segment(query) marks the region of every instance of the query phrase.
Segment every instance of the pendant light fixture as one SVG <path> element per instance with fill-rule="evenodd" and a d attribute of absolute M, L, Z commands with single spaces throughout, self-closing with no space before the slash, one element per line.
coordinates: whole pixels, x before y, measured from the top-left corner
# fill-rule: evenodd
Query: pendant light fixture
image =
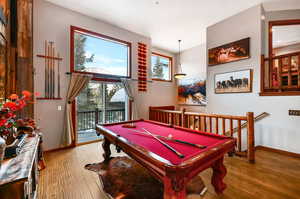
<path fill-rule="evenodd" d="M 186 74 L 182 72 L 181 61 L 181 53 L 180 46 L 181 40 L 178 40 L 179 46 L 178 61 L 179 62 L 178 65 L 178 72 L 174 74 L 174 78 L 179 79 L 181 79 L 185 77 L 186 75 Z"/>

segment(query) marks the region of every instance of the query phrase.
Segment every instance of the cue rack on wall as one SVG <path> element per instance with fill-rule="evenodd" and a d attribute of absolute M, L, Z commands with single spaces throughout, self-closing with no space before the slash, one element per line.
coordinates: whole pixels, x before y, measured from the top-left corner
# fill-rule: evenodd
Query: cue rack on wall
<path fill-rule="evenodd" d="M 55 49 L 54 42 L 50 41 L 45 41 L 44 46 L 44 55 L 37 55 L 37 57 L 44 59 L 45 59 L 44 66 L 44 96 L 36 99 L 40 100 L 61 100 L 60 85 L 60 62 L 63 60 L 58 52 L 55 52 Z"/>

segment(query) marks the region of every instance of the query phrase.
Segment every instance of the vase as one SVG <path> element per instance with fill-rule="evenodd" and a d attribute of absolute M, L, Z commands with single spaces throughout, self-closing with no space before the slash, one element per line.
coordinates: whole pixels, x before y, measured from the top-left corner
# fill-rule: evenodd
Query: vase
<path fill-rule="evenodd" d="M 6 146 L 6 142 L 0 135 L 0 167 L 1 165 L 1 164 L 4 158 L 5 150 Z"/>

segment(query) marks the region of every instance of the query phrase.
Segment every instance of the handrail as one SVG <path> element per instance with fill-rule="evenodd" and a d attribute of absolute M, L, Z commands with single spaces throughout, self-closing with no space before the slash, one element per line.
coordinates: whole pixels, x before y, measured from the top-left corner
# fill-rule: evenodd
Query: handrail
<path fill-rule="evenodd" d="M 261 120 L 270 115 L 269 113 L 265 112 L 264 112 L 260 114 L 255 117 L 254 118 L 254 122 L 260 121 Z M 247 122 L 246 122 L 242 124 L 241 127 L 243 129 L 247 127 Z M 238 131 L 238 127 L 235 127 L 233 130 L 234 134 L 235 133 Z M 226 134 L 228 136 L 230 136 L 230 131 L 226 131 L 225 135 Z"/>
<path fill-rule="evenodd" d="M 219 118 L 231 119 L 236 120 L 242 120 L 247 121 L 247 117 L 245 116 L 237 116 L 229 115 L 213 114 L 201 113 L 189 112 L 185 112 L 186 115 L 197 116 L 208 116 L 216 118 L 216 117 Z"/>

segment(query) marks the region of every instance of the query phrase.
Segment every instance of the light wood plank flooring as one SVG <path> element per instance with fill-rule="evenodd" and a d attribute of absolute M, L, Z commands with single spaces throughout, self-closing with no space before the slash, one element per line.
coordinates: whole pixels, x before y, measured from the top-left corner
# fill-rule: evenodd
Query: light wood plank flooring
<path fill-rule="evenodd" d="M 196 196 L 189 197 L 189 199 L 197 199 L 201 198 L 210 199 L 220 198 L 225 199 L 248 199 L 252 198 L 269 199 L 300 199 L 300 159 L 288 157 L 274 153 L 260 150 L 256 152 L 256 164 L 249 164 L 245 159 L 237 157 L 230 158 L 226 156 L 225 163 L 228 173 L 225 178 L 225 182 L 228 186 L 223 195 L 216 195 L 210 182 L 211 174 L 211 168 L 200 174 L 202 176 L 208 189 L 204 197 Z M 40 173 L 39 196 L 40 199 L 105 199 L 106 197 L 100 189 L 100 183 L 98 177 L 95 173 L 84 169 L 85 164 L 103 161 L 100 142 L 87 145 L 83 145 L 72 149 L 68 149 L 59 151 L 46 153 L 45 156 L 47 168 Z"/>

